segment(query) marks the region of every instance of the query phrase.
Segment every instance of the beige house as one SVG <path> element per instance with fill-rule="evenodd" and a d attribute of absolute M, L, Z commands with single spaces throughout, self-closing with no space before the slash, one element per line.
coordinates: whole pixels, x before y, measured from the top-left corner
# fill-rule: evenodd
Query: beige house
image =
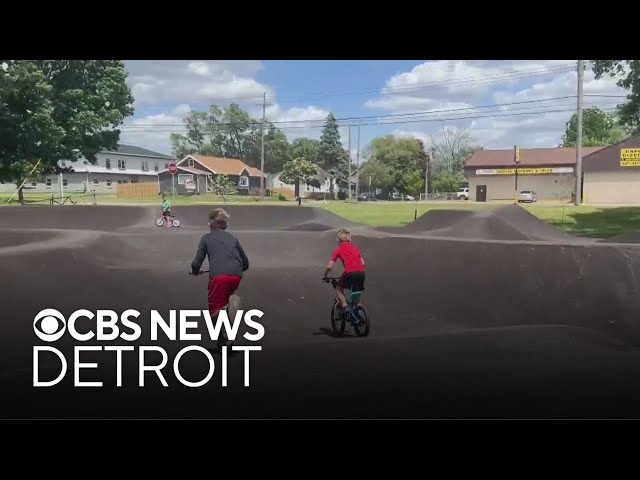
<path fill-rule="evenodd" d="M 469 197 L 471 201 L 515 200 L 516 191 L 532 190 L 536 192 L 539 200 L 563 200 L 570 199 L 575 189 L 576 148 L 536 148 L 532 149 L 520 149 L 516 189 L 516 166 L 513 149 L 497 150 L 479 150 L 465 164 L 465 176 L 469 182 Z M 583 155 L 590 155 L 603 147 L 588 147 L 582 149 Z"/>
<path fill-rule="evenodd" d="M 583 187 L 584 203 L 597 204 L 640 204 L 640 135 L 625 139 L 619 143 L 602 149 L 583 158 Z"/>

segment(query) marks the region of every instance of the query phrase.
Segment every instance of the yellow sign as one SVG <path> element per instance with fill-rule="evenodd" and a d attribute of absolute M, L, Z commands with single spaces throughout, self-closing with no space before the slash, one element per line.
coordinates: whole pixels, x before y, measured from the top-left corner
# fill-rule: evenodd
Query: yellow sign
<path fill-rule="evenodd" d="M 620 158 L 620 165 L 624 167 L 640 167 L 640 148 L 631 148 L 629 149 L 621 149 Z"/>
<path fill-rule="evenodd" d="M 554 168 L 550 167 L 542 168 L 525 168 L 521 167 L 517 169 L 519 175 L 529 175 L 552 174 L 573 173 L 573 167 L 558 167 Z M 514 168 L 510 168 L 508 169 L 482 169 L 476 170 L 476 175 L 515 175 L 516 169 Z"/>

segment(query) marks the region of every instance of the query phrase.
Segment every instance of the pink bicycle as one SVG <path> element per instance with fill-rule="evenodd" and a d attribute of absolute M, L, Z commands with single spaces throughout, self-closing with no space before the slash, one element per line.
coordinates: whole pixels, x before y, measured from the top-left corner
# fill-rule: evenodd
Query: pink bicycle
<path fill-rule="evenodd" d="M 168 216 L 163 216 L 157 219 L 156 220 L 156 226 L 161 227 L 163 226 L 168 227 L 179 227 L 181 224 L 179 220 L 172 215 L 166 215 Z"/>

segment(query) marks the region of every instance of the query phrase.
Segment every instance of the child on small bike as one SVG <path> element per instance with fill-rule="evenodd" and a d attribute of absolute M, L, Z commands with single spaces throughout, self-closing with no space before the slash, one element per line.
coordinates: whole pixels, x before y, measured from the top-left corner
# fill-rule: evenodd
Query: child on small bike
<path fill-rule="evenodd" d="M 350 309 L 344 291 L 346 289 L 353 291 L 364 291 L 365 275 L 365 263 L 359 250 L 351 241 L 351 232 L 347 229 L 340 229 L 337 234 L 338 246 L 333 252 L 330 260 L 327 265 L 322 280 L 327 282 L 327 278 L 337 260 L 340 259 L 343 265 L 344 271 L 339 281 L 337 288 L 337 294 L 342 306 L 344 314 L 348 316 Z"/>
<path fill-rule="evenodd" d="M 163 199 L 162 208 L 162 215 L 164 218 L 172 216 L 171 215 L 171 205 L 165 194 L 162 194 L 162 201 Z"/>

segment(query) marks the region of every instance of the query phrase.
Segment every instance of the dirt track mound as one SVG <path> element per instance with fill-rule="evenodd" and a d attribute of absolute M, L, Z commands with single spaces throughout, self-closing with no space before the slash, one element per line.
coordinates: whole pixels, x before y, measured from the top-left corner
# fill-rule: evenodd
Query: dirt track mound
<path fill-rule="evenodd" d="M 146 224 L 153 226 L 155 209 L 150 207 L 73 205 L 55 206 L 21 206 L 0 208 L 0 224 L 2 228 L 17 229 L 67 229 L 105 231 L 111 231 L 135 225 Z"/>
<path fill-rule="evenodd" d="M 510 205 L 488 210 L 476 211 L 450 226 L 431 230 L 424 232 L 426 236 L 467 239 L 517 241 L 559 241 L 575 243 L 580 243 L 586 240 L 576 238 L 562 232 L 518 206 Z"/>
<path fill-rule="evenodd" d="M 36 242 L 46 241 L 56 236 L 53 232 L 30 231 L 22 231 L 0 230 L 0 248 L 14 246 L 18 246 Z"/>
<path fill-rule="evenodd" d="M 430 210 L 416 219 L 416 220 L 402 227 L 380 227 L 376 230 L 394 233 L 416 233 L 450 227 L 468 218 L 473 215 L 474 211 L 458 210 Z"/>
<path fill-rule="evenodd" d="M 290 206 L 242 205 L 224 205 L 217 205 L 178 207 L 174 208 L 173 213 L 180 219 L 182 227 L 194 227 L 206 226 L 209 212 L 215 208 L 224 208 L 230 215 L 229 230 L 276 230 L 299 231 L 324 231 L 354 224 L 336 215 L 321 208 Z"/>

